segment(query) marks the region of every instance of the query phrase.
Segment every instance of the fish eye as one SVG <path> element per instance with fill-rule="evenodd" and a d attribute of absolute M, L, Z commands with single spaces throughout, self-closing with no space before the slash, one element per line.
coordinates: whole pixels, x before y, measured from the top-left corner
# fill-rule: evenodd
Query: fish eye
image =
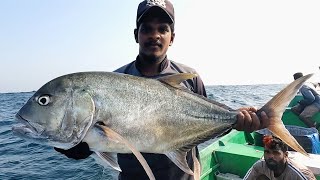
<path fill-rule="evenodd" d="M 47 95 L 43 95 L 39 97 L 38 100 L 37 99 L 39 105 L 44 106 L 48 105 L 50 101 L 50 97 Z"/>

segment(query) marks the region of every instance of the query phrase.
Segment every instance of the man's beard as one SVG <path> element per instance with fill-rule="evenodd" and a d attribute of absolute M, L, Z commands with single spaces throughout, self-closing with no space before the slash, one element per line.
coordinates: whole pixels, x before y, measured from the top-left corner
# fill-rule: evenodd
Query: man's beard
<path fill-rule="evenodd" d="M 266 159 L 266 164 L 268 168 L 274 171 L 279 169 L 283 169 L 285 167 L 286 163 L 284 162 L 277 162 L 272 159 L 268 159 L 267 161 Z"/>

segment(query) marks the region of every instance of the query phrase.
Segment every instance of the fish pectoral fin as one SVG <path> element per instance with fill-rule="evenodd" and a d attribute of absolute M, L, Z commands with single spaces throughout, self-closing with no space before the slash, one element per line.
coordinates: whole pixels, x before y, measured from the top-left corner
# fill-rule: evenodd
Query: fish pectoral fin
<path fill-rule="evenodd" d="M 187 156 L 187 152 L 180 150 L 175 150 L 177 151 L 173 151 L 171 152 L 165 153 L 166 156 L 182 170 L 186 173 L 192 175 L 194 175 L 193 171 L 190 169 L 187 163 L 186 156 Z"/>
<path fill-rule="evenodd" d="M 181 87 L 180 83 L 186 80 L 191 79 L 198 76 L 197 74 L 187 73 L 178 73 L 180 74 L 175 74 L 162 77 L 158 78 L 158 80 L 162 82 L 177 88 L 181 88 Z"/>
<path fill-rule="evenodd" d="M 268 128 L 273 134 L 279 138 L 281 137 L 281 140 L 284 142 L 293 149 L 309 157 L 309 155 L 304 149 L 296 140 L 285 127 L 283 123 L 274 123 L 276 124 L 271 124 Z M 277 119 L 279 120 L 273 120 L 276 121 L 281 121 L 281 119 Z"/>
<path fill-rule="evenodd" d="M 132 152 L 136 157 L 138 161 L 139 161 L 146 172 L 150 180 L 155 180 L 154 174 L 153 173 L 151 169 L 147 163 L 145 159 L 140 152 L 136 150 L 137 149 L 123 137 L 121 135 L 114 131 L 110 128 L 100 124 L 96 124 L 96 126 L 100 127 L 103 131 L 108 138 L 109 136 L 109 138 L 122 143 L 126 145 Z"/>
<path fill-rule="evenodd" d="M 111 167 L 120 172 L 121 172 L 121 169 L 117 161 L 116 155 L 115 154 L 117 153 L 103 152 L 99 152 L 95 151 L 95 152 L 99 158 L 100 158 L 105 162 L 111 166 Z"/>

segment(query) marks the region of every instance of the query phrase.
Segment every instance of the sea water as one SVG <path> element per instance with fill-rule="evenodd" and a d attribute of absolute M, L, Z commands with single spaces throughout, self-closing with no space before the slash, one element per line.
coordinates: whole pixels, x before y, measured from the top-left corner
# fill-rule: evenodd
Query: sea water
<path fill-rule="evenodd" d="M 30 180 L 47 179 L 59 179 L 63 180 L 67 179 L 74 180 L 90 180 L 88 179 L 99 180 L 117 179 L 117 172 L 108 167 L 105 167 L 97 163 L 92 157 L 82 160 L 76 160 L 70 159 L 57 152 L 51 147 L 43 145 L 39 145 L 22 139 L 12 134 L 11 127 L 17 123 L 14 118 L 14 117 L 17 112 L 35 92 L 21 92 L 19 93 L 0 93 L 0 180 L 15 179 L 26 179 Z M 245 106 L 261 107 L 286 85 L 279 85 L 245 85 L 211 86 L 206 86 L 208 97 L 221 103 L 225 104 L 234 109 L 235 109 Z M 208 141 L 198 146 L 200 150 L 207 146 L 212 141 Z"/>

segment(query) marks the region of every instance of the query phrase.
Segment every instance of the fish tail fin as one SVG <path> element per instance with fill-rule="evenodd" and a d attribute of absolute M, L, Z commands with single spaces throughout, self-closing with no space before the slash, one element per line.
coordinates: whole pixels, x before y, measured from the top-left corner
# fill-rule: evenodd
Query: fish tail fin
<path fill-rule="evenodd" d="M 279 124 L 272 125 L 267 128 L 275 135 L 275 136 L 279 138 L 289 146 L 296 151 L 302 153 L 304 155 L 309 156 L 309 155 L 304 149 L 296 140 L 285 127 L 283 123 L 279 123 Z M 274 120 L 277 121 L 279 120 Z M 281 119 L 280 120 L 281 122 Z"/>
<path fill-rule="evenodd" d="M 313 74 L 308 74 L 294 81 L 288 85 L 282 90 L 277 94 L 258 111 L 259 112 L 264 111 L 267 115 L 269 118 L 270 122 L 268 127 L 267 127 L 273 134 L 279 138 L 289 146 L 296 151 L 308 156 L 308 154 L 300 145 L 296 140 L 285 127 L 281 119 L 286 107 L 295 96 L 300 87 L 302 86 L 304 82 L 310 78 Z"/>

